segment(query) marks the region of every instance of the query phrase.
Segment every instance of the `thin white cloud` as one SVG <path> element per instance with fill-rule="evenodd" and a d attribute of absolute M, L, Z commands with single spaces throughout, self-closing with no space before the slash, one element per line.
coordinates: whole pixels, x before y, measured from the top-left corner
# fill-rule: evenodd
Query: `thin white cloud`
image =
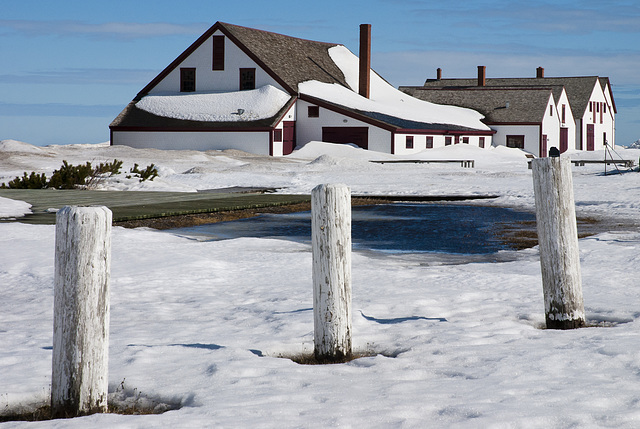
<path fill-rule="evenodd" d="M 61 36 L 76 36 L 80 35 L 98 37 L 131 39 L 170 36 L 175 35 L 199 35 L 207 28 L 207 24 L 196 24 L 146 23 L 111 22 L 94 24 L 77 21 L 62 21 L 58 20 L 44 21 L 20 20 L 0 20 L 0 31 L 5 34 L 14 32 L 30 36 L 54 35 Z"/>
<path fill-rule="evenodd" d="M 22 73 L 4 74 L 0 74 L 0 84 L 68 84 L 75 85 L 98 84 L 118 85 L 135 84 L 142 85 L 152 79 L 158 72 L 158 70 L 142 69 L 116 69 L 84 68 L 67 69 L 42 71 Z"/>
<path fill-rule="evenodd" d="M 537 67 L 544 67 L 546 76 L 586 76 L 595 75 L 609 77 L 613 86 L 620 85 L 640 85 L 637 78 L 640 67 L 640 58 L 636 55 L 614 54 L 610 55 L 579 53 L 573 55 L 549 53 L 541 54 L 519 54 L 511 52 L 490 52 L 484 51 L 460 52 L 434 50 L 432 51 L 421 51 L 374 53 L 372 63 L 377 72 L 395 85 L 422 85 L 426 78 L 435 78 L 437 68 L 443 68 L 443 77 L 456 78 L 473 78 L 477 73 L 477 65 L 487 66 L 487 77 L 535 77 Z"/>
<path fill-rule="evenodd" d="M 617 1 L 577 2 L 573 1 L 568 4 L 561 2 L 540 2 L 536 3 L 520 1 L 497 2 L 467 1 L 463 5 L 456 3 L 438 4 L 434 7 L 425 7 L 421 5 L 410 10 L 408 16 L 411 23 L 418 23 L 427 19 L 430 23 L 445 22 L 453 29 L 460 28 L 484 28 L 508 35 L 525 30 L 542 33 L 547 32 L 565 34 L 590 34 L 603 31 L 613 33 L 640 33 L 640 6 L 634 2 Z"/>

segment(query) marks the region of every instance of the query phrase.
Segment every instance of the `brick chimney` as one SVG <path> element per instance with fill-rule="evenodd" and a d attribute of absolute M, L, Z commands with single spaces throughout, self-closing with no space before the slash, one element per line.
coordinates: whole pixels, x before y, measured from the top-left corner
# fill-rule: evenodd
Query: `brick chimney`
<path fill-rule="evenodd" d="M 442 78 L 442 70 L 441 68 L 437 68 L 437 80 L 441 80 Z"/>
<path fill-rule="evenodd" d="M 371 24 L 361 24 L 360 29 L 359 63 L 359 94 L 364 97 L 369 98 L 370 96 L 370 74 L 371 42 Z"/>
<path fill-rule="evenodd" d="M 478 66 L 478 86 L 486 86 L 486 66 Z"/>
<path fill-rule="evenodd" d="M 542 67 L 538 67 L 536 70 L 536 78 L 544 78 L 544 68 Z"/>

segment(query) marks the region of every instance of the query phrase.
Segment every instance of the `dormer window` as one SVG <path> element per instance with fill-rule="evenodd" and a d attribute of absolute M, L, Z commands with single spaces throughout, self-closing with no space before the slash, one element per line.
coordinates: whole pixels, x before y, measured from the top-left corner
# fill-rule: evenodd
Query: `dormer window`
<path fill-rule="evenodd" d="M 196 68 L 180 68 L 180 92 L 195 92 L 196 88 Z"/>

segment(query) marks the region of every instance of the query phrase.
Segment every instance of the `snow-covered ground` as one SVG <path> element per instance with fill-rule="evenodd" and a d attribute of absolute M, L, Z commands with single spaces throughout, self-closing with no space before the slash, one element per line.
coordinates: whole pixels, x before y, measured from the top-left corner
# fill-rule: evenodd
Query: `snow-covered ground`
<path fill-rule="evenodd" d="M 607 326 L 569 331 L 545 330 L 539 262 L 536 248 L 520 251 L 509 262 L 453 264 L 423 263 L 419 255 L 378 255 L 367 252 L 353 253 L 353 339 L 356 350 L 373 350 L 381 354 L 338 365 L 304 366 L 275 356 L 313 350 L 313 328 L 310 245 L 282 240 L 246 238 L 215 242 L 203 242 L 158 231 L 114 227 L 112 242 L 110 369 L 110 390 L 121 398 L 150 400 L 183 407 L 157 416 L 96 415 L 75 419 L 33 423 L 7 422 L 0 427 L 261 427 L 335 427 L 412 428 L 435 427 L 501 428 L 640 427 L 640 292 L 637 288 L 640 231 L 606 231 L 580 241 L 585 308 L 589 321 Z M 144 150 L 96 145 L 38 147 L 14 141 L 1 141 L 0 146 L 0 184 L 32 170 L 49 174 L 65 161 L 74 164 L 124 160 L 124 172 L 136 163 L 143 168 L 154 162 L 160 174 L 152 183 L 118 176 L 99 184 L 103 189 L 193 191 L 232 186 L 275 187 L 286 193 L 306 193 L 319 183 L 347 183 L 357 194 L 497 194 L 501 197 L 488 203 L 533 209 L 532 178 L 523 152 L 503 147 L 483 150 L 461 145 L 423 152 L 419 158 L 475 159 L 475 169 L 466 169 L 454 164 L 372 164 L 369 159 L 399 158 L 344 146 L 312 143 L 284 158 L 269 158 L 234 151 L 212 152 Z M 50 390 L 53 295 L 54 226 L 0 223 L 0 413 L 46 404 Z M 573 167 L 577 210 L 580 215 L 634 219 L 640 214 L 640 173 L 603 176 L 603 165 Z M 0 197 L 0 217 L 25 214 L 26 205 Z M 640 149 L 618 149 L 621 157 L 638 160 Z M 600 153 L 570 153 L 576 159 L 605 157 Z"/>

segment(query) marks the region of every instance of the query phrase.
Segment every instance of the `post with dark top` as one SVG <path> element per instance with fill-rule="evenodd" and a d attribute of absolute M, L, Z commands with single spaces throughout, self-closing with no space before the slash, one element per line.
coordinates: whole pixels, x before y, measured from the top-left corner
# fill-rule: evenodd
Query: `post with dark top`
<path fill-rule="evenodd" d="M 108 378 L 109 302 L 111 235 L 112 212 L 107 207 L 73 207 L 67 206 L 59 210 L 56 217 L 54 292 L 54 316 L 51 403 L 53 417 L 71 417 L 107 411 Z"/>
<path fill-rule="evenodd" d="M 532 165 L 539 247 L 547 329 L 572 329 L 581 327 L 585 324 L 577 230 L 570 159 L 556 156 L 534 159 Z"/>
<path fill-rule="evenodd" d="M 324 363 L 343 362 L 350 359 L 352 354 L 352 344 L 351 335 L 352 327 L 351 304 L 351 197 L 349 188 L 345 185 L 335 184 L 326 184 L 315 187 L 312 191 L 312 236 L 314 332 L 314 352 L 317 360 Z"/>

